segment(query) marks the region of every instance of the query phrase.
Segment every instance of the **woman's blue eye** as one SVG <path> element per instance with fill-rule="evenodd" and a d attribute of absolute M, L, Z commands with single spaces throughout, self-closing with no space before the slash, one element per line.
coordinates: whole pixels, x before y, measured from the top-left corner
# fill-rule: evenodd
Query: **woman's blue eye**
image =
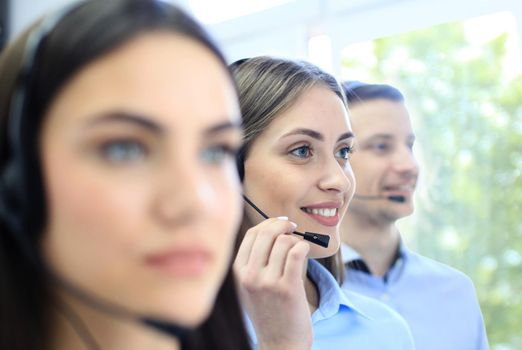
<path fill-rule="evenodd" d="M 132 140 L 119 140 L 117 141 L 111 141 L 106 143 L 102 145 L 101 150 L 103 157 L 111 162 L 117 163 L 137 161 L 144 159 L 146 157 L 147 151 L 146 147 L 142 143 Z"/>
<path fill-rule="evenodd" d="M 334 155 L 338 158 L 339 158 L 347 160 L 350 159 L 350 156 L 353 152 L 353 147 L 343 147 Z"/>
<path fill-rule="evenodd" d="M 294 149 L 290 152 L 291 154 L 300 158 L 309 158 L 307 157 L 311 156 L 311 150 L 309 146 L 302 146 L 295 149 Z"/>
<path fill-rule="evenodd" d="M 201 159 L 205 162 L 211 164 L 217 164 L 221 163 L 228 158 L 233 159 L 236 154 L 236 150 L 231 147 L 227 145 L 218 145 L 207 148 L 201 152 Z"/>

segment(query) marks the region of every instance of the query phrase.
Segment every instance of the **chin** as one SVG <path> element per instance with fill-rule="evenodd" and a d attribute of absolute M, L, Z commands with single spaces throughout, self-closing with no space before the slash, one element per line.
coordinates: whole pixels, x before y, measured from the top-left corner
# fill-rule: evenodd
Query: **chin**
<path fill-rule="evenodd" d="M 181 315 L 179 319 L 180 319 L 179 323 L 184 325 L 190 328 L 195 328 L 201 325 L 204 321 L 208 319 L 212 310 L 212 307 L 202 310 L 187 309 L 187 313 Z"/>
<path fill-rule="evenodd" d="M 393 222 L 410 215 L 413 213 L 413 210 L 403 210 L 399 211 L 395 210 L 393 211 L 389 211 L 384 214 L 387 220 L 389 221 L 393 221 Z"/>
<path fill-rule="evenodd" d="M 209 316 L 214 306 L 216 295 L 212 295 L 193 290 L 190 294 L 188 291 L 181 293 L 169 293 L 169 295 L 162 295 L 155 298 L 152 308 L 150 316 L 168 322 L 181 325 L 190 328 L 195 328 L 205 321 Z"/>
<path fill-rule="evenodd" d="M 213 304 L 209 304 L 208 306 L 202 307 L 203 305 L 198 305 L 187 303 L 185 303 L 184 306 L 178 306 L 177 309 L 167 313 L 163 312 L 156 317 L 167 322 L 181 325 L 185 327 L 191 328 L 195 328 L 202 324 L 205 320 L 209 317 L 212 310 Z"/>

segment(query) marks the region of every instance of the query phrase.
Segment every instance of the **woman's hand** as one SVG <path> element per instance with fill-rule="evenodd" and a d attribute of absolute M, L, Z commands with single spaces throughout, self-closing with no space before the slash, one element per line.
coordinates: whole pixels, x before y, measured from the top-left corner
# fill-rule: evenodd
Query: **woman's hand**
<path fill-rule="evenodd" d="M 290 234 L 297 226 L 286 218 L 270 218 L 248 230 L 242 242 L 234 263 L 234 269 L 239 283 L 241 300 L 255 328 L 259 349 L 297 349 L 310 349 L 313 337 L 310 312 L 304 287 L 303 274 L 309 248 L 309 244 Z"/>

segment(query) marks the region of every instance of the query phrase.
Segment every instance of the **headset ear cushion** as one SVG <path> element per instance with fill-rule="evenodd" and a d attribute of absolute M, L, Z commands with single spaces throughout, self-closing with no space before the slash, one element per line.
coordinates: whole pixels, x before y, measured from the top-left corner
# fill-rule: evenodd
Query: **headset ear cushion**
<path fill-rule="evenodd" d="M 25 224 L 32 221 L 24 220 L 25 214 L 22 209 L 23 182 L 22 175 L 20 168 L 16 166 L 17 164 L 11 160 L 6 167 L 0 178 L 0 222 L 3 229 L 0 233 L 1 235 L 6 234 L 12 239 L 17 242 L 23 254 L 34 262 L 41 264 L 38 260 L 38 254 L 37 249 L 27 231 L 29 227 Z"/>
<path fill-rule="evenodd" d="M 246 149 L 244 146 L 239 149 L 239 150 L 236 157 L 236 161 L 237 169 L 240 181 L 243 182 L 245 170 L 244 169 L 244 164 Z"/>
<path fill-rule="evenodd" d="M 20 195 L 20 175 L 13 161 L 11 161 L 6 167 L 0 179 L 0 217 L 9 227 L 14 232 L 21 230 Z"/>

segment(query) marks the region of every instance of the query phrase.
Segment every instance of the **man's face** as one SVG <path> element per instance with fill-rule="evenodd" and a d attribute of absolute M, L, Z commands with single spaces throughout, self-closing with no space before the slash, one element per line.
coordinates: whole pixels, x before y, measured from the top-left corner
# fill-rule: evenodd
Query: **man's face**
<path fill-rule="evenodd" d="M 375 99 L 355 104 L 350 110 L 353 130 L 356 136 L 356 151 L 353 156 L 351 162 L 357 183 L 356 197 L 351 203 L 349 209 L 352 213 L 366 216 L 374 220 L 392 222 L 413 212 L 412 196 L 416 185 L 419 168 L 412 151 L 415 137 L 413 133 L 408 111 L 403 103 L 386 99 Z M 401 196 L 405 198 L 404 202 L 391 201 L 385 198 L 391 196 Z M 382 199 L 358 199 L 357 195 L 366 196 L 382 196 Z"/>

